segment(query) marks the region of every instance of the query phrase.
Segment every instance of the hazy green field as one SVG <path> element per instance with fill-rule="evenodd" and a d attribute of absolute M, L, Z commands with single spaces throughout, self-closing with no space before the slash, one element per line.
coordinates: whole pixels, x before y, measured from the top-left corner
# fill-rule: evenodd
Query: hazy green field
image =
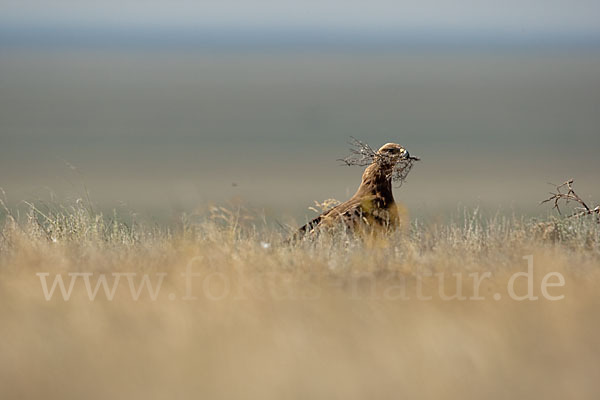
<path fill-rule="evenodd" d="M 480 206 L 492 212 L 545 215 L 547 209 L 536 207 L 549 189 L 547 182 L 559 183 L 575 177 L 581 192 L 593 199 L 600 198 L 597 182 L 600 115 L 600 56 L 593 50 L 507 50 L 495 53 L 479 50 L 445 51 L 217 52 L 137 51 L 32 51 L 4 49 L 0 58 L 0 183 L 12 205 L 24 200 L 49 199 L 53 192 L 59 201 L 82 198 L 84 183 L 97 206 L 110 213 L 113 207 L 164 220 L 213 202 L 241 201 L 254 208 L 264 208 L 271 220 L 293 215 L 299 221 L 310 215 L 307 206 L 327 198 L 347 199 L 357 188 L 361 171 L 341 166 L 337 160 L 347 154 L 347 140 L 352 135 L 376 147 L 395 141 L 423 159 L 397 196 L 416 217 L 442 217 L 464 206 Z"/>

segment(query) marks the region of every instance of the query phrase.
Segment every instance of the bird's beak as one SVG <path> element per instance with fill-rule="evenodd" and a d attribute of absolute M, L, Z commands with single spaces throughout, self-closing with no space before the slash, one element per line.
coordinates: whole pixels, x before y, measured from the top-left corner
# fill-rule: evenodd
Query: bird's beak
<path fill-rule="evenodd" d="M 411 156 L 410 155 L 408 151 L 405 151 L 403 158 L 407 160 L 420 161 L 420 158 Z"/>

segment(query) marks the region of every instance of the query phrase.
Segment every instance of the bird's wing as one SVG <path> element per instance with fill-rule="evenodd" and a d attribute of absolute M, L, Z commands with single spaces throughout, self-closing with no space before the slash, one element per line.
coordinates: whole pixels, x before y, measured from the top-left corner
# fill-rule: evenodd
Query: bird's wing
<path fill-rule="evenodd" d="M 303 226 L 299 228 L 298 233 L 302 235 L 312 232 L 317 227 L 326 225 L 332 227 L 343 222 L 345 223 L 347 227 L 350 227 L 359 221 L 362 215 L 362 210 L 360 202 L 352 199 L 344 203 L 340 204 L 321 214 Z"/>
<path fill-rule="evenodd" d="M 322 219 L 324 214 L 322 214 L 312 220 L 298 229 L 298 234 L 303 235 L 307 233 L 312 231 L 313 229 L 319 225 Z"/>

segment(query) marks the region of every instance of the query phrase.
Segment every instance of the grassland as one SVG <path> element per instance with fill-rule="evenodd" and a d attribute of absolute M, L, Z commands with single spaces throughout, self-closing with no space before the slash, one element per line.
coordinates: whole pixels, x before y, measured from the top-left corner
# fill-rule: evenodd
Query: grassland
<path fill-rule="evenodd" d="M 0 241 L 0 398 L 119 398 L 286 399 L 489 398 L 596 399 L 600 393 L 600 317 L 600 228 L 593 218 L 533 220 L 502 217 L 484 218 L 473 209 L 452 222 L 422 224 L 408 221 L 400 231 L 386 236 L 355 238 L 342 233 L 284 245 L 285 234 L 238 210 L 214 209 L 211 216 L 186 217 L 172 227 L 144 225 L 98 214 L 81 203 L 68 208 L 33 206 L 21 216 L 7 211 Z M 513 280 L 515 293 L 524 296 L 531 285 L 536 300 L 514 300 L 507 291 L 512 274 L 529 271 L 528 259 L 533 261 L 533 275 Z M 542 280 L 547 273 L 560 273 L 565 283 L 548 288 L 555 301 L 541 295 Z M 73 290 L 65 301 L 58 285 L 50 297 L 43 289 L 44 278 L 49 288 L 57 274 L 63 278 L 66 290 L 73 278 Z M 119 277 L 112 300 L 101 285 L 92 301 L 84 283 L 93 289 L 103 273 L 110 285 Z M 141 285 L 145 274 L 153 291 Z M 488 274 L 476 288 L 473 280 Z"/>

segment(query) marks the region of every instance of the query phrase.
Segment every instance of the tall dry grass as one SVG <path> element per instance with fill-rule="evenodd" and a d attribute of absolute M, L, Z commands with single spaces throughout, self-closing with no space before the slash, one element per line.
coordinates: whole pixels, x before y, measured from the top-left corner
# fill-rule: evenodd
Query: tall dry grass
<path fill-rule="evenodd" d="M 284 234 L 234 211 L 215 209 L 212 218 L 187 218 L 171 229 L 122 222 L 115 216 L 100 216 L 80 203 L 70 208 L 33 206 L 24 216 L 7 215 L 0 241 L 0 398 L 137 398 L 376 399 L 486 398 L 595 399 L 600 395 L 600 337 L 599 333 L 600 229 L 592 219 L 535 221 L 501 217 L 486 219 L 471 211 L 457 222 L 423 225 L 413 223 L 391 236 L 359 239 L 341 234 L 283 245 Z M 144 289 L 136 302 L 133 298 L 124 276 L 110 302 L 101 289 L 91 302 L 80 276 L 68 301 L 63 300 L 58 287 L 50 300 L 45 299 L 38 273 L 48 273 L 48 280 L 74 272 L 91 273 L 92 285 L 103 272 L 112 283 L 113 273 L 137 273 L 132 279 L 137 285 L 146 273 L 156 289 L 159 273 L 166 274 L 155 301 Z M 507 284 L 512 273 L 527 271 L 527 255 L 534 259 L 533 287 L 538 300 L 516 301 L 507 296 Z M 563 300 L 551 301 L 540 295 L 541 280 L 549 271 L 563 274 L 565 286 L 549 288 L 553 295 L 564 295 Z M 480 285 L 480 300 L 474 300 L 473 274 L 491 273 Z M 186 299 L 186 268 L 193 269 L 193 299 Z M 459 280 L 465 300 L 445 300 L 442 295 L 454 295 Z M 527 283 L 521 278 L 515 290 L 520 294 L 527 292 Z"/>

